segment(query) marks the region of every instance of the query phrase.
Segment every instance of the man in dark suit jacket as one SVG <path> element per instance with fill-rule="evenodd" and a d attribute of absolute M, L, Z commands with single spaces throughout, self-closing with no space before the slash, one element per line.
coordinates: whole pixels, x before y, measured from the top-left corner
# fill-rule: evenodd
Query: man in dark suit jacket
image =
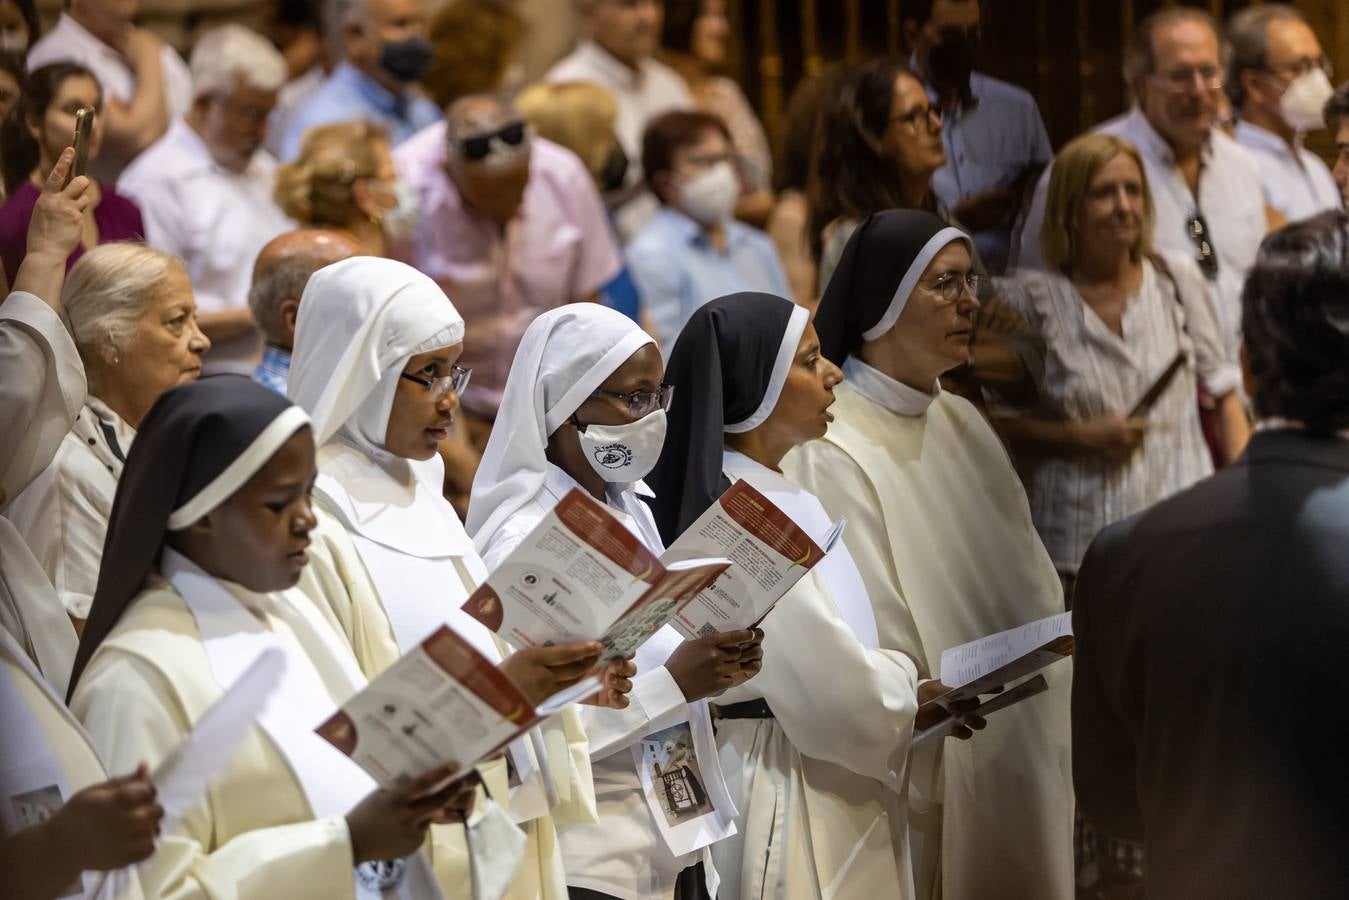
<path fill-rule="evenodd" d="M 1261 424 L 1242 458 L 1209 480 L 1099 534 L 1079 572 L 1073 611 L 1077 646 L 1072 700 L 1074 776 L 1080 814 L 1102 834 L 1144 841 L 1147 898 L 1349 898 L 1349 506 L 1349 215 L 1339 210 L 1293 225 L 1267 238 L 1242 295 L 1248 383 Z"/>

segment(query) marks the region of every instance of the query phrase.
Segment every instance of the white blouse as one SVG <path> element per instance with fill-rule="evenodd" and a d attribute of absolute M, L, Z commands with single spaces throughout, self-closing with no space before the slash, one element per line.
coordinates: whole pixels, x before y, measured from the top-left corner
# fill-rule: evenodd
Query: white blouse
<path fill-rule="evenodd" d="M 1087 305 L 1068 277 L 1056 272 L 1022 270 L 998 283 L 1007 301 L 1025 317 L 1033 334 L 1045 342 L 1045 363 L 1038 408 L 1015 410 L 994 404 L 999 413 L 1079 422 L 1110 414 L 1126 415 L 1182 349 L 1189 361 L 1147 415 L 1148 427 L 1142 448 L 1126 463 L 1116 464 L 1091 454 L 1017 459 L 1017 467 L 1027 491 L 1035 524 L 1058 570 L 1075 573 L 1091 541 L 1101 529 L 1138 512 L 1208 476 L 1213 470 L 1198 417 L 1197 388 L 1200 383 L 1212 394 L 1219 397 L 1239 387 L 1240 372 L 1225 356 L 1207 284 L 1192 260 L 1169 254 L 1164 257 L 1176 284 L 1146 261 L 1137 294 L 1129 298 L 1122 319 L 1122 335 L 1116 335 Z"/>

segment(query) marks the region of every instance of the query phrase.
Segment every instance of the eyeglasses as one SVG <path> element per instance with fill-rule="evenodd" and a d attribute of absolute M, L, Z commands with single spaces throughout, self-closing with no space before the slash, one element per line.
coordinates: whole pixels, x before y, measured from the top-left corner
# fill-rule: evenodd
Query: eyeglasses
<path fill-rule="evenodd" d="M 952 304 L 959 302 L 963 297 L 967 287 L 973 298 L 977 300 L 980 291 L 984 285 L 985 275 L 971 272 L 962 277 L 956 273 L 946 273 L 934 281 L 927 289 L 940 295 L 945 302 Z"/>
<path fill-rule="evenodd" d="M 662 383 L 656 391 L 636 391 L 621 393 L 599 389 L 592 392 L 591 397 L 609 397 L 627 403 L 630 416 L 635 419 L 642 418 L 658 409 L 668 410 L 672 399 L 674 385 Z"/>
<path fill-rule="evenodd" d="M 1197 80 L 1202 90 L 1217 91 L 1223 87 L 1224 82 L 1222 68 L 1206 65 L 1197 67 L 1175 69 L 1166 72 L 1153 74 L 1152 79 L 1157 82 L 1169 93 L 1183 93 L 1192 89 Z"/>
<path fill-rule="evenodd" d="M 1333 78 L 1333 66 L 1328 57 L 1323 55 L 1319 57 L 1305 56 L 1287 63 L 1276 66 L 1267 66 L 1266 71 L 1280 78 L 1290 81 L 1319 69 L 1325 73 L 1328 78 Z"/>
<path fill-rule="evenodd" d="M 1211 281 L 1218 277 L 1219 262 L 1211 240 L 1211 233 L 1203 216 L 1196 210 L 1189 217 L 1186 224 L 1187 232 L 1196 249 L 1196 260 L 1204 276 Z"/>
<path fill-rule="evenodd" d="M 899 122 L 911 131 L 917 133 L 920 124 L 925 124 L 929 133 L 935 132 L 941 126 L 943 119 L 943 114 L 940 108 L 932 105 L 927 105 L 922 107 L 914 109 L 909 112 L 892 118 L 891 122 Z"/>
<path fill-rule="evenodd" d="M 498 141 L 508 147 L 519 147 L 526 139 L 526 124 L 522 121 L 516 121 L 492 132 L 458 140 L 458 145 L 464 157 L 471 161 L 481 161 L 492 153 L 492 141 Z"/>
<path fill-rule="evenodd" d="M 407 373 L 400 373 L 400 377 L 407 380 L 421 385 L 431 393 L 435 399 L 439 399 L 451 391 L 457 394 L 462 393 L 469 384 L 472 373 L 472 369 L 453 364 L 450 375 L 432 379 L 428 379 Z"/>

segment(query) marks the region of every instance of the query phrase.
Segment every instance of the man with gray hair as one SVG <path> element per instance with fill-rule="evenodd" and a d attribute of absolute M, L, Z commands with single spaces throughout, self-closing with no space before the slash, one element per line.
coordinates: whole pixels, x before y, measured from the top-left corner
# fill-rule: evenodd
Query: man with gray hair
<path fill-rule="evenodd" d="M 474 369 L 474 378 L 460 399 L 476 444 L 482 445 L 496 412 L 515 351 L 526 327 L 540 313 L 569 302 L 594 299 L 620 269 L 621 258 L 594 181 L 580 159 L 569 150 L 533 135 L 521 114 L 507 98 L 491 95 L 464 96 L 449 107 L 445 121 L 425 130 L 396 150 L 393 157 L 401 180 L 418 197 L 419 223 L 411 239 L 390 249 L 393 255 L 431 276 L 453 300 L 466 322 L 465 349 L 460 364 Z"/>
<path fill-rule="evenodd" d="M 1129 112 L 1098 127 L 1096 131 L 1128 139 L 1139 150 L 1154 205 L 1153 246 L 1194 258 L 1211 287 L 1226 358 L 1236 364 L 1240 345 L 1240 295 L 1245 276 L 1271 223 L 1261 188 L 1260 168 L 1250 153 L 1213 125 L 1224 82 L 1221 45 L 1214 21 L 1207 13 L 1194 7 L 1178 6 L 1161 9 L 1141 22 L 1126 51 L 1124 73 L 1136 103 Z M 1020 237 L 1019 265 L 1041 268 L 1040 237 L 1050 174 L 1047 170 L 1040 179 Z"/>
<path fill-rule="evenodd" d="M 1231 51 L 1225 88 L 1240 119 L 1235 132 L 1236 140 L 1258 160 L 1266 204 L 1288 221 L 1301 220 L 1341 205 L 1341 195 L 1327 166 L 1317 155 L 1303 148 L 1304 133 L 1326 127 L 1324 109 L 1334 90 L 1329 77 L 1329 65 L 1319 41 L 1302 14 L 1290 6 L 1273 3 L 1246 8 L 1232 17 L 1227 30 Z"/>
<path fill-rule="evenodd" d="M 200 310 L 199 323 L 214 345 L 204 361 L 208 372 L 252 372 L 260 345 L 247 304 L 249 263 L 268 240 L 294 226 L 272 199 L 277 161 L 260 148 L 266 135 L 268 117 L 288 74 L 284 58 L 267 40 L 239 25 L 226 25 L 203 34 L 189 61 L 194 87 L 192 108 L 124 172 L 116 187 L 135 201 L 143 213 L 147 244 L 185 261 Z"/>
<path fill-rule="evenodd" d="M 266 244 L 258 254 L 254 267 L 248 301 L 255 323 L 264 340 L 262 360 L 253 373 L 253 379 L 284 396 L 286 392 L 298 310 L 304 290 L 312 274 L 325 266 L 364 253 L 361 243 L 345 232 L 325 229 L 301 229 L 281 234 Z"/>
<path fill-rule="evenodd" d="M 433 49 L 427 34 L 427 18 L 424 0 L 327 0 L 324 15 L 330 45 L 341 54 L 342 61 L 319 87 L 298 107 L 287 123 L 280 143 L 282 160 L 298 157 L 304 133 L 315 126 L 359 118 L 386 127 L 396 145 L 440 119 L 440 111 L 416 86 L 432 61 Z"/>

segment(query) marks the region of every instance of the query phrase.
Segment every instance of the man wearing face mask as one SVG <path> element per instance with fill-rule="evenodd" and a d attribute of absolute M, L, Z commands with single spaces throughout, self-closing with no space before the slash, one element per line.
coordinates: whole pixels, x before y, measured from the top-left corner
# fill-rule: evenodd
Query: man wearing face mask
<path fill-rule="evenodd" d="M 396 150 L 393 158 L 400 181 L 415 195 L 420 217 L 410 238 L 390 245 L 390 254 L 429 275 L 452 299 L 466 321 L 465 349 L 460 364 L 475 371 L 473 380 L 460 397 L 464 419 L 477 446 L 485 444 L 521 336 L 531 321 L 544 311 L 572 302 L 593 300 L 620 269 L 621 258 L 596 187 L 582 161 L 569 150 L 535 136 L 513 103 L 497 94 L 462 97 L 448 108 L 445 121 L 427 128 Z"/>
<path fill-rule="evenodd" d="M 1297 221 L 1340 206 L 1341 196 L 1325 163 L 1302 145 L 1305 133 L 1326 127 L 1323 111 L 1334 90 L 1329 77 L 1329 65 L 1315 34 L 1299 11 L 1284 4 L 1264 4 L 1243 10 L 1232 18 L 1227 30 L 1232 52 L 1225 89 L 1240 117 L 1235 136 L 1237 141 L 1258 159 L 1266 204 L 1288 221 Z"/>
<path fill-rule="evenodd" d="M 629 267 L 641 295 L 651 334 L 658 342 L 666 358 L 683 326 L 700 306 L 727 293 L 761 292 L 790 297 L 787 279 L 771 239 L 762 232 L 735 220 L 733 215 L 744 186 L 733 155 L 730 134 L 720 118 L 701 112 L 670 112 L 650 122 L 642 143 L 642 164 L 646 183 L 662 207 L 626 248 Z"/>
<path fill-rule="evenodd" d="M 1028 186 L 1053 156 L 1048 134 L 1033 97 L 1023 89 L 974 71 L 981 43 L 981 9 L 979 0 L 921 0 L 905 4 L 903 25 L 908 45 L 914 49 L 909 68 L 921 77 L 932 104 L 939 107 L 943 116 L 943 141 L 948 162 L 933 175 L 932 188 L 945 207 L 974 237 L 979 254 L 990 271 L 1001 274 L 1008 262 L 1013 224 Z"/>
<path fill-rule="evenodd" d="M 311 94 L 290 118 L 280 144 L 282 160 L 291 160 L 298 154 L 303 133 L 313 126 L 358 118 L 386 127 L 395 146 L 441 118 L 440 109 L 415 86 L 431 65 L 434 50 L 427 34 L 427 19 L 422 0 L 328 0 L 324 20 L 332 30 L 331 45 L 341 50 L 342 60 L 318 89 Z"/>
<path fill-rule="evenodd" d="M 199 310 L 198 323 L 213 344 L 203 360 L 206 373 L 253 371 L 261 343 L 248 307 L 249 263 L 268 240 L 294 226 L 273 200 L 277 161 L 262 148 L 269 115 L 288 74 L 283 56 L 264 38 L 238 25 L 226 25 L 206 33 L 196 42 L 190 63 L 194 92 L 192 108 L 126 169 L 117 183 L 118 191 L 134 201 L 142 212 L 147 245 L 185 261 Z"/>

